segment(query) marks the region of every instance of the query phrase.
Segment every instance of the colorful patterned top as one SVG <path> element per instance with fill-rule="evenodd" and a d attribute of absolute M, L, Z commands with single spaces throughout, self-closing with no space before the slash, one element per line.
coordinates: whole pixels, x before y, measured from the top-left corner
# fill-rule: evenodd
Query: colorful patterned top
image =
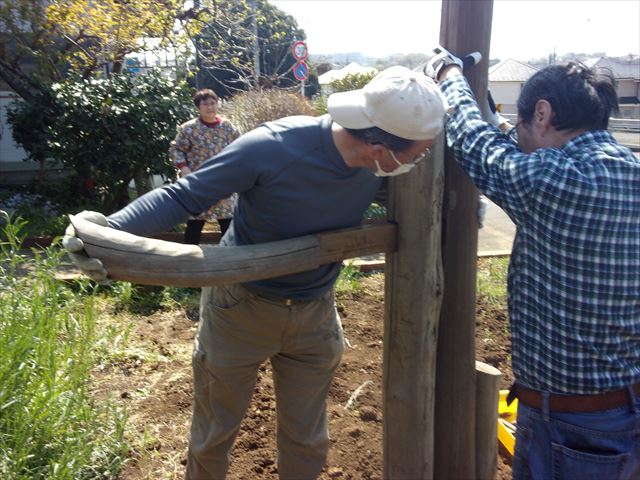
<path fill-rule="evenodd" d="M 239 136 L 239 132 L 230 121 L 217 115 L 215 123 L 205 123 L 199 118 L 192 119 L 178 127 L 176 136 L 169 149 L 170 158 L 178 170 L 185 166 L 194 172 L 204 162 L 217 154 Z M 207 219 L 231 218 L 237 201 L 237 193 L 219 202 L 198 218 Z"/>

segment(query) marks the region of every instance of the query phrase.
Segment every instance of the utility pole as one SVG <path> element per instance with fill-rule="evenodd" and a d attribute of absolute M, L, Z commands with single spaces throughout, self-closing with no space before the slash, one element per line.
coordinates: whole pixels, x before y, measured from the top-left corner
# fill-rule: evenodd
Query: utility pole
<path fill-rule="evenodd" d="M 200 46 L 199 35 L 197 35 L 194 40 L 195 55 L 196 71 L 195 84 L 196 82 L 196 90 L 200 90 L 203 84 L 202 79 L 202 62 L 200 56 Z M 193 0 L 194 9 L 197 13 L 200 8 L 200 0 Z"/>
<path fill-rule="evenodd" d="M 253 54 L 255 77 L 255 81 L 254 85 L 256 88 L 259 87 L 259 82 L 261 74 L 260 65 L 260 52 L 258 32 L 257 17 L 257 11 L 256 0 L 248 0 L 251 8 L 252 23 L 253 37 Z"/>
<path fill-rule="evenodd" d="M 438 334 L 435 421 L 435 464 L 433 479 L 475 479 L 475 419 L 476 397 L 475 330 L 476 280 L 478 232 L 477 208 L 478 192 L 468 177 L 456 163 L 451 150 L 447 149 L 445 157 L 445 180 L 442 247 L 445 285 Z M 486 103 L 488 63 L 493 7 L 493 0 L 443 0 L 440 31 L 440 44 L 455 55 L 462 56 L 477 50 L 483 55 L 483 61 L 464 72 L 481 106 Z"/>

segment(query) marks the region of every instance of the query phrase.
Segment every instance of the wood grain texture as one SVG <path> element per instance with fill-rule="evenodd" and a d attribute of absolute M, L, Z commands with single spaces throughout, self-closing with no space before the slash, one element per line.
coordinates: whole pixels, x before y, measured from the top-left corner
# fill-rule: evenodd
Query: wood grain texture
<path fill-rule="evenodd" d="M 478 236 L 477 207 L 478 192 L 469 178 L 455 161 L 452 150 L 448 149 L 445 156 L 445 187 L 443 213 L 443 249 L 442 254 L 445 283 L 439 324 L 434 435 L 438 440 L 435 445 L 433 479 L 474 479 L 476 474 L 475 442 L 476 408 L 475 329 L 477 247 Z M 492 20 L 493 0 L 442 0 L 440 44 L 454 54 L 462 56 L 477 50 L 483 55 L 483 61 L 464 72 L 480 105 L 485 105 L 487 96 L 488 62 Z"/>
<path fill-rule="evenodd" d="M 262 244 L 242 246 L 189 245 L 142 237 L 99 225 L 70 215 L 70 220 L 76 230 L 77 236 L 84 241 L 87 255 L 101 260 L 111 279 L 127 281 L 147 285 L 158 285 L 188 287 L 198 287 L 252 281 L 314 269 L 323 264 L 337 262 L 344 259 L 379 252 L 391 252 L 395 250 L 396 226 L 390 223 L 365 225 L 349 229 L 333 231 Z"/>
<path fill-rule="evenodd" d="M 476 475 L 475 480 L 491 480 L 495 478 L 497 467 L 498 444 L 497 435 L 499 387 L 501 372 L 493 366 L 476 360 Z"/>
<path fill-rule="evenodd" d="M 444 175 L 444 138 L 441 134 L 432 150 L 432 154 L 409 174 L 391 178 L 388 211 L 389 218 L 398 222 L 398 251 L 386 257 L 385 276 L 385 317 L 383 391 L 383 434 L 384 478 L 396 480 L 432 479 L 434 442 L 433 435 L 438 325 L 444 285 L 441 258 L 441 222 Z"/>

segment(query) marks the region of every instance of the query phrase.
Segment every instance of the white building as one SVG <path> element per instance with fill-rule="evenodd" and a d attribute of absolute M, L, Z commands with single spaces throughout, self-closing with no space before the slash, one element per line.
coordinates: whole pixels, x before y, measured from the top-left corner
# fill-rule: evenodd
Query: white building
<path fill-rule="evenodd" d="M 332 69 L 323 74 L 318 77 L 318 81 L 320 86 L 322 96 L 326 97 L 332 93 L 331 84 L 333 82 L 344 78 L 349 75 L 360 74 L 377 74 L 378 72 L 376 68 L 362 66 L 356 62 L 352 62 L 340 69 Z"/>
<path fill-rule="evenodd" d="M 0 185 L 13 184 L 21 185 L 27 182 L 39 168 L 38 162 L 26 161 L 27 154 L 21 147 L 17 146 L 13 138 L 11 127 L 7 120 L 7 107 L 13 100 L 17 98 L 16 94 L 10 91 L 0 91 Z"/>
<path fill-rule="evenodd" d="M 489 68 L 489 79 L 488 86 L 491 92 L 492 97 L 502 113 L 507 114 L 517 114 L 517 100 L 523 85 L 538 69 L 527 63 L 513 59 L 506 59 Z"/>
<path fill-rule="evenodd" d="M 640 59 L 636 57 L 631 57 L 626 61 L 615 60 L 605 57 L 600 57 L 587 60 L 582 63 L 591 68 L 603 67 L 611 70 L 616 82 L 616 88 L 620 106 L 619 118 L 640 119 Z M 501 112 L 508 115 L 517 113 L 516 104 L 523 84 L 539 69 L 525 62 L 513 59 L 506 59 L 489 68 L 489 80 L 488 85 L 495 103 L 501 107 Z"/>

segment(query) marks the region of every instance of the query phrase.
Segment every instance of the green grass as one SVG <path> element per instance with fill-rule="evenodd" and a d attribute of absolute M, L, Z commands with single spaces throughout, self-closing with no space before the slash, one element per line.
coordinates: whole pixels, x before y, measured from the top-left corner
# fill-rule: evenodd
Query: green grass
<path fill-rule="evenodd" d="M 126 458 L 128 447 L 124 441 L 125 415 L 108 402 L 97 402 L 91 397 L 89 380 L 96 360 L 94 348 L 100 341 L 100 333 L 96 327 L 96 315 L 93 290 L 88 282 L 80 282 L 75 289 L 53 278 L 62 253 L 56 246 L 36 255 L 33 272 L 27 275 L 19 274 L 19 269 L 26 267 L 26 260 L 19 252 L 20 236 L 25 223 L 19 220 L 3 226 L 5 240 L 0 245 L 0 479 L 100 479 L 115 478 Z"/>
<path fill-rule="evenodd" d="M 364 290 L 360 281 L 359 281 L 364 275 L 358 267 L 351 264 L 352 263 L 345 262 L 341 270 L 335 285 L 335 292 L 338 297 L 343 294 L 348 293 L 360 293 Z"/>
<path fill-rule="evenodd" d="M 113 306 L 115 311 L 123 311 L 139 315 L 148 315 L 160 310 L 169 310 L 179 308 L 187 309 L 199 307 L 200 288 L 194 288 L 162 287 L 153 287 L 137 286 L 128 282 L 113 282 L 111 289 L 103 290 L 105 298 L 109 299 Z"/>
<path fill-rule="evenodd" d="M 477 294 L 479 299 L 493 305 L 502 304 L 506 305 L 507 299 L 507 273 L 509 260 L 509 256 L 503 257 L 491 257 L 481 258 L 478 260 L 477 279 Z"/>

